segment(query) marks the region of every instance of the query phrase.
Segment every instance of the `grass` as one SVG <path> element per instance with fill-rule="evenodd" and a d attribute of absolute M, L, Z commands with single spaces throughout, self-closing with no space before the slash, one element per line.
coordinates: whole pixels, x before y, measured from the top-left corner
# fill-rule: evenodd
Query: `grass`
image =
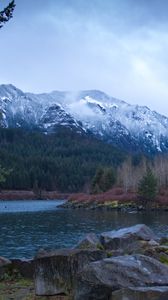
<path fill-rule="evenodd" d="M 34 288 L 33 283 L 32 281 L 21 278 L 19 279 L 12 279 L 8 278 L 0 282 L 0 300 L 8 300 L 12 299 L 17 300 L 34 300 Z"/>
<path fill-rule="evenodd" d="M 168 257 L 167 257 L 163 255 L 160 257 L 160 262 L 164 264 L 168 265 Z"/>
<path fill-rule="evenodd" d="M 8 279 L 10 278 L 0 281 L 0 300 L 71 300 L 64 296 L 42 297 L 35 296 L 34 287 L 34 285 L 33 281 L 22 278 L 10 279 L 12 278 Z"/>

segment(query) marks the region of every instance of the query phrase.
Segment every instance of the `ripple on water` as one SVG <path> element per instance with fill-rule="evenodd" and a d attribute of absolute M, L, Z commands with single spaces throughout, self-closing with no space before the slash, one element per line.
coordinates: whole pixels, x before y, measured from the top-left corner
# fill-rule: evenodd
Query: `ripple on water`
<path fill-rule="evenodd" d="M 30 209 L 30 201 L 24 201 L 24 210 L 26 206 L 29 210 L 28 214 L 26 211 L 20 211 L 21 207 L 21 203 L 14 201 L 6 214 L 4 211 L 0 214 L 0 256 L 5 256 L 9 258 L 29 258 L 35 255 L 38 249 L 41 248 L 51 249 L 56 248 L 71 247 L 75 245 L 86 233 L 91 232 L 99 233 L 124 227 L 131 226 L 138 223 L 144 223 L 152 228 L 159 236 L 168 235 L 168 212 L 158 212 L 129 214 L 125 212 L 109 211 L 67 210 L 57 209 L 55 201 L 32 201 L 31 203 L 32 207 Z M 1 204 L 0 202 L 0 212 L 1 210 Z"/>

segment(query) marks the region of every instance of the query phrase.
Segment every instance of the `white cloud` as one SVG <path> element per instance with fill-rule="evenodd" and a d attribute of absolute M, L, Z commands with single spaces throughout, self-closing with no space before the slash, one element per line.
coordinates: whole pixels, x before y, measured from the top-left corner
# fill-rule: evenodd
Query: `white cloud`
<path fill-rule="evenodd" d="M 129 102 L 145 105 L 168 115 L 168 90 L 167 86 L 168 76 L 168 44 L 167 23 L 155 22 L 150 15 L 139 24 L 138 10 L 134 10 L 133 18 L 129 6 L 130 0 L 125 0 L 124 3 L 128 3 L 125 10 L 119 7 L 117 0 L 104 4 L 105 11 L 101 1 L 96 1 L 99 5 L 91 6 L 88 1 L 88 7 L 81 1 L 81 10 L 79 5 L 75 8 L 64 1 L 57 5 L 55 1 L 50 0 L 41 8 L 33 10 L 33 2 L 29 1 L 29 8 L 32 4 L 32 13 L 27 16 L 27 8 L 22 2 L 18 0 L 18 14 L 14 20 L 0 31 L 1 39 L 0 58 L 1 82 L 10 82 L 25 90 L 42 92 L 59 89 L 58 90 L 100 89 L 116 97 L 121 98 Z M 144 5 L 140 17 L 145 9 Z"/>

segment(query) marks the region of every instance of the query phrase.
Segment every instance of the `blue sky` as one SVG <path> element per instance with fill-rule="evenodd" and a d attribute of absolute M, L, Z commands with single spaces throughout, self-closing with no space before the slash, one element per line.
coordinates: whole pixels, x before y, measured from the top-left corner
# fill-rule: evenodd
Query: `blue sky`
<path fill-rule="evenodd" d="M 167 14 L 168 10 L 168 1 L 147 0 L 42 0 L 16 0 L 17 5 L 13 19 L 0 30 L 0 83 L 12 83 L 25 91 L 40 92 L 45 92 L 53 90 L 70 90 L 74 91 L 86 89 L 99 89 L 113 96 L 129 102 L 147 106 L 164 114 L 168 115 L 168 22 Z M 9 2 L 6 0 L 1 0 L 0 8 Z"/>

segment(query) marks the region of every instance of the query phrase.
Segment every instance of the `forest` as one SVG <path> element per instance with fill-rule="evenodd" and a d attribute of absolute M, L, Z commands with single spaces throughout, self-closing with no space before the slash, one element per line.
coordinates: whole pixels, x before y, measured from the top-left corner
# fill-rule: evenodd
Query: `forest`
<path fill-rule="evenodd" d="M 53 190 L 57 190 L 61 192 L 75 192 L 88 190 L 91 181 L 95 174 L 96 170 L 100 167 L 112 167 L 115 173 L 116 168 L 125 160 L 125 153 L 110 145 L 104 143 L 88 135 L 82 135 L 68 129 L 59 127 L 57 132 L 49 135 L 46 135 L 39 131 L 31 131 L 20 129 L 0 129 L 0 162 L 1 168 L 5 168 L 6 170 L 10 170 L 5 182 L 1 182 L 1 188 L 4 189 L 27 190 L 40 188 L 48 191 Z"/>
<path fill-rule="evenodd" d="M 0 129 L 0 162 L 1 170 L 4 170 L 4 174 L 5 180 L 0 180 L 1 189 L 12 190 L 35 190 L 40 189 L 48 191 L 70 192 L 84 192 L 99 193 L 104 192 L 115 186 L 123 188 L 124 192 L 132 191 L 136 192 L 140 182 L 149 167 L 157 180 L 157 187 L 159 190 L 168 188 L 168 158 L 167 154 L 152 156 L 146 156 L 142 153 L 131 153 L 125 152 L 120 149 L 96 139 L 91 135 L 80 134 L 67 128 L 59 127 L 55 133 L 47 135 L 37 130 L 31 131 L 19 128 L 15 129 Z"/>

